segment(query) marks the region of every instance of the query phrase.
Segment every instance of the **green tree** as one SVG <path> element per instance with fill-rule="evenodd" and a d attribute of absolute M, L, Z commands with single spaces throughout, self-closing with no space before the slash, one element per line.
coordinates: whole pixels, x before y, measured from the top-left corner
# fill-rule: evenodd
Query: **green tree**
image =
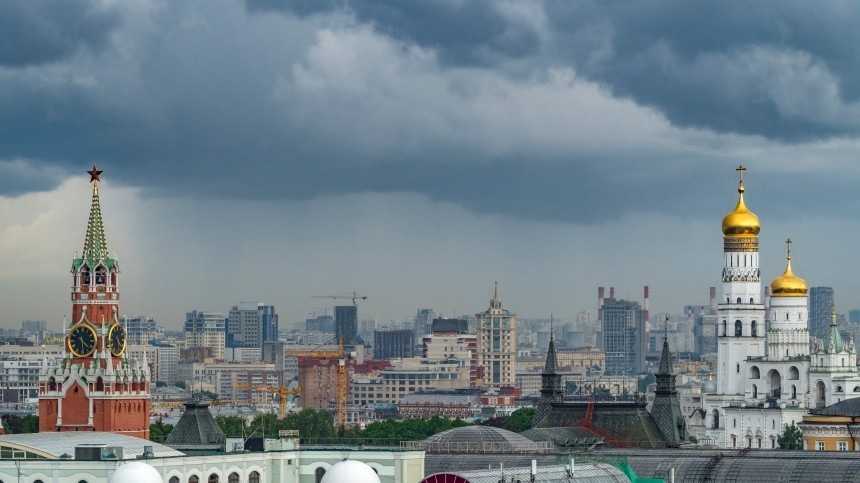
<path fill-rule="evenodd" d="M 22 423 L 22 433 L 39 433 L 39 416 L 35 414 L 29 414 L 24 417 Z"/>
<path fill-rule="evenodd" d="M 154 423 L 150 424 L 150 440 L 159 443 L 163 443 L 174 427 L 173 425 L 164 423 L 161 417 Z"/>
<path fill-rule="evenodd" d="M 215 417 L 217 423 L 226 436 L 230 437 L 247 435 L 249 432 L 246 418 L 237 415 L 225 416 L 220 415 Z"/>
<path fill-rule="evenodd" d="M 400 421 L 391 420 L 379 421 L 369 424 L 361 434 L 361 438 L 372 444 L 394 444 L 404 441 L 422 440 L 434 434 L 454 428 L 468 426 L 465 422 L 459 419 L 452 420 L 435 416 L 428 419 L 408 419 Z"/>
<path fill-rule="evenodd" d="M 803 448 L 802 434 L 799 428 L 792 421 L 791 425 L 784 425 L 784 430 L 782 434 L 778 436 L 777 441 L 781 449 L 792 450 L 799 450 Z"/>

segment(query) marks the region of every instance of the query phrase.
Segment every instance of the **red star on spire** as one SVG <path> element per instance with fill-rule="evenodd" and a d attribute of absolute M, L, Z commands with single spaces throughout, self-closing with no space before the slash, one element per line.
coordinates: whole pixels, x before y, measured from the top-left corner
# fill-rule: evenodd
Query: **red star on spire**
<path fill-rule="evenodd" d="M 92 170 L 86 172 L 90 174 L 91 178 L 90 182 L 99 182 L 100 180 L 100 175 L 104 172 L 102 171 L 97 169 L 96 165 L 94 163 Z"/>

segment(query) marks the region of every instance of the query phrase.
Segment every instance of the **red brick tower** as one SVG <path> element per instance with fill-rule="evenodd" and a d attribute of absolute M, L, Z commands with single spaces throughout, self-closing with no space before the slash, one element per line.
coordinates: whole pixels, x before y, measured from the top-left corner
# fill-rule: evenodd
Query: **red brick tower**
<path fill-rule="evenodd" d="M 143 364 L 126 358 L 126 333 L 118 318 L 119 291 L 118 287 L 119 261 L 108 253 L 100 206 L 98 185 L 101 172 L 95 166 L 89 172 L 93 186 L 91 207 L 82 254 L 74 258 L 72 264 L 72 320 L 67 328 L 63 361 L 59 367 L 45 367 L 40 375 L 39 402 L 39 432 L 72 431 L 101 431 L 118 433 L 149 439 L 150 388 L 149 373 L 145 358 Z"/>

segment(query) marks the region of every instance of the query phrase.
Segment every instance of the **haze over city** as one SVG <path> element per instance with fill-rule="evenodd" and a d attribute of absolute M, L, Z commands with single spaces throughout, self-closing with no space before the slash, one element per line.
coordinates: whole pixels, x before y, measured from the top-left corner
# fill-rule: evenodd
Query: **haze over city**
<path fill-rule="evenodd" d="M 784 239 L 792 238 L 793 268 L 812 286 L 833 286 L 839 313 L 860 306 L 856 253 L 860 132 L 857 3 L 758 2 L 752 5 L 664 2 L 660 5 L 544 2 L 332 2 L 200 1 L 178 2 L 73 0 L 61 8 L 41 2 L 0 3 L 0 248 L 5 255 L 0 280 L 1 326 L 18 327 L 22 319 L 45 319 L 55 331 L 69 311 L 70 262 L 83 243 L 91 193 L 85 171 L 95 163 L 104 171 L 101 195 L 108 245 L 123 263 L 122 313 L 150 315 L 169 328 L 178 328 L 188 310 L 225 311 L 241 300 L 275 304 L 283 325 L 295 324 L 332 303 L 311 296 L 355 292 L 366 296 L 358 315 L 380 319 L 413 317 L 418 307 L 430 307 L 445 316 L 486 310 L 496 280 L 505 306 L 524 318 L 554 316 L 571 321 L 580 310 L 597 311 L 597 286 L 615 286 L 619 296 L 640 301 L 643 284 L 651 286 L 651 312 L 676 312 L 685 304 L 707 304 L 709 287 L 720 284 L 722 237 L 719 220 L 736 205 L 737 164 L 745 164 L 746 203 L 761 219 L 762 280 L 770 281 L 784 270 Z"/>

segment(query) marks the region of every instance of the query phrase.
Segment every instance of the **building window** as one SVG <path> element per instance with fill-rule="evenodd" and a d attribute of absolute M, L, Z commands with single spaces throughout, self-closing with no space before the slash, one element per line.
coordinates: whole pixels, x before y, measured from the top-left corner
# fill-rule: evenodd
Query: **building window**
<path fill-rule="evenodd" d="M 737 426 L 736 422 L 737 424 L 737 422 L 735 418 L 733 418 L 733 428 L 736 428 Z"/>
<path fill-rule="evenodd" d="M 732 438 L 732 447 L 736 447 L 736 436 L 733 435 Z"/>
<path fill-rule="evenodd" d="M 817 441 L 816 444 L 816 450 L 819 451 L 824 451 L 825 447 L 825 445 L 823 441 Z"/>
<path fill-rule="evenodd" d="M 169 483 L 179 483 L 180 480 L 179 479 L 177 476 L 174 476 L 169 479 Z"/>
<path fill-rule="evenodd" d="M 837 450 L 840 451 L 847 451 L 847 442 L 845 441 L 839 441 L 837 444 Z"/>
<path fill-rule="evenodd" d="M 208 479 L 208 483 L 218 483 L 219 479 L 218 475 L 213 473 L 214 474 L 210 474 Z"/>
<path fill-rule="evenodd" d="M 188 483 L 199 483 L 199 478 L 195 475 L 193 475 L 188 478 Z"/>
<path fill-rule="evenodd" d="M 258 472 L 254 471 L 250 473 L 248 481 L 250 483 L 259 483 L 260 481 L 260 475 Z"/>
<path fill-rule="evenodd" d="M 756 321 L 752 321 L 751 328 L 751 333 L 752 337 L 756 337 L 757 335 L 757 323 Z"/>
<path fill-rule="evenodd" d="M 740 320 L 736 320 L 735 325 L 735 336 L 738 337 L 742 336 L 742 323 Z"/>
<path fill-rule="evenodd" d="M 324 468 L 320 467 L 315 470 L 315 483 L 321 483 L 322 479 L 326 472 Z"/>

